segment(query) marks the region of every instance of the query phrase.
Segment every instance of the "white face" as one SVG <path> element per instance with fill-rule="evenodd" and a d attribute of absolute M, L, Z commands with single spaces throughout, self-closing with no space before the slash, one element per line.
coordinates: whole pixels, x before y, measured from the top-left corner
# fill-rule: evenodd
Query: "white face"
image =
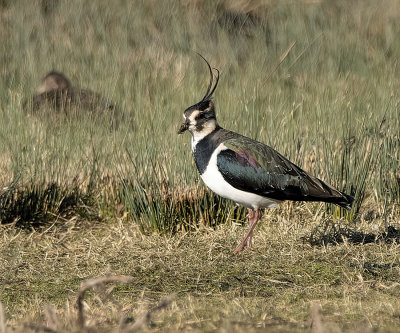
<path fill-rule="evenodd" d="M 185 110 L 183 115 L 184 121 L 178 131 L 178 134 L 181 134 L 187 130 L 189 130 L 193 136 L 194 140 L 198 140 L 204 137 L 214 131 L 217 127 L 217 123 L 215 114 L 214 103 L 210 100 L 202 101 Z"/>
<path fill-rule="evenodd" d="M 59 87 L 55 80 L 52 78 L 48 78 L 46 79 L 45 79 L 37 90 L 38 95 L 39 94 L 50 91 L 56 89 L 60 88 Z"/>
<path fill-rule="evenodd" d="M 192 134 L 195 130 L 196 132 L 196 126 L 197 122 L 196 118 L 200 113 L 201 112 L 197 110 L 195 111 L 194 111 L 186 118 L 184 114 L 183 116 L 185 120 L 187 119 L 189 123 L 189 127 L 188 129 Z"/>
<path fill-rule="evenodd" d="M 51 90 L 60 89 L 65 89 L 69 88 L 70 84 L 68 80 L 64 75 L 60 74 L 56 73 L 58 74 L 50 74 L 45 77 L 37 90 L 38 95 L 39 94 L 51 91 Z"/>
<path fill-rule="evenodd" d="M 213 131 L 216 127 L 216 122 L 215 118 L 207 118 L 207 113 L 203 111 L 197 110 L 192 111 L 187 117 L 183 116 L 186 123 L 188 123 L 188 129 L 194 137 L 203 137 L 207 135 Z"/>

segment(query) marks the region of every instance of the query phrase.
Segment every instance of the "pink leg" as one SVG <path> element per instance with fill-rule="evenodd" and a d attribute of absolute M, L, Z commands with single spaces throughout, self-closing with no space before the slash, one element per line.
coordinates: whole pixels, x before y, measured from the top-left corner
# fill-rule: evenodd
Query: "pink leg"
<path fill-rule="evenodd" d="M 248 209 L 248 220 L 249 228 L 251 227 L 255 214 L 255 213 L 252 209 Z M 247 240 L 247 243 L 246 243 L 248 247 L 251 247 L 252 243 L 252 232 L 251 234 Z"/>
<path fill-rule="evenodd" d="M 251 242 L 253 231 L 257 223 L 260 218 L 260 209 L 259 211 L 258 209 L 254 212 L 249 210 L 249 226 L 250 224 L 248 231 L 245 236 L 241 242 L 233 252 L 233 254 L 236 254 L 242 250 L 246 246 L 251 246 Z"/>

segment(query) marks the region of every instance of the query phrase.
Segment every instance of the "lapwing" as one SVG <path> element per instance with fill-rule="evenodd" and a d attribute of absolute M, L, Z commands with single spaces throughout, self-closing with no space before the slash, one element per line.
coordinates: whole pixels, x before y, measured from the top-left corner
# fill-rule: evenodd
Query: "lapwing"
<path fill-rule="evenodd" d="M 249 228 L 243 239 L 233 252 L 235 254 L 241 251 L 246 246 L 250 247 L 254 229 L 261 216 L 260 210 L 266 208 L 273 208 L 285 200 L 300 201 L 321 201 L 335 204 L 346 209 L 350 209 L 354 198 L 338 190 L 319 179 L 310 175 L 272 148 L 267 145 L 223 128 L 217 123 L 213 94 L 217 87 L 219 79 L 219 71 L 215 68 L 216 76 L 214 85 L 214 72 L 205 58 L 200 55 L 207 64 L 211 78 L 205 95 L 199 102 L 186 109 L 183 115 L 184 121 L 178 131 L 178 135 L 188 130 L 192 134 L 191 147 L 195 163 L 202 179 L 206 186 L 221 197 L 232 200 L 248 209 L 248 216 Z"/>
<path fill-rule="evenodd" d="M 104 98 L 99 94 L 88 89 L 84 89 L 72 86 L 71 82 L 62 72 L 52 71 L 46 74 L 31 101 L 32 111 L 37 112 L 43 108 L 51 107 L 58 111 L 67 111 L 73 107 L 79 107 L 91 111 L 114 111 L 115 107 L 113 103 Z"/>

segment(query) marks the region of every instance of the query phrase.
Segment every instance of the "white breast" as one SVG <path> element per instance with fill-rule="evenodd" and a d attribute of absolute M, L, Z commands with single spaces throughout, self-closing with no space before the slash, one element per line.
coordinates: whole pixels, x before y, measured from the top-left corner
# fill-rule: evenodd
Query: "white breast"
<path fill-rule="evenodd" d="M 225 180 L 219 171 L 217 165 L 217 154 L 221 151 L 227 149 L 222 143 L 213 153 L 205 172 L 201 176 L 202 179 L 207 186 L 215 193 L 225 198 L 232 200 L 238 204 L 242 205 L 248 208 L 256 209 L 261 208 L 272 208 L 277 206 L 281 201 L 266 198 L 262 196 L 255 194 L 236 189 Z M 192 142 L 192 147 L 195 148 L 196 142 Z"/>

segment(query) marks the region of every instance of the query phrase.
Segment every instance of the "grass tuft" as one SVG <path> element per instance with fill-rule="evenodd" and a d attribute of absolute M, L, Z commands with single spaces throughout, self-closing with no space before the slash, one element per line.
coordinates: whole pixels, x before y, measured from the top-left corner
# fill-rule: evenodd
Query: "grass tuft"
<path fill-rule="evenodd" d="M 83 219 L 96 220 L 100 219 L 98 212 L 95 208 L 94 200 L 91 194 L 82 192 L 79 187 L 71 188 L 65 188 L 55 183 L 49 184 L 33 184 L 23 187 L 19 187 L 14 184 L 3 191 L 0 196 L 0 221 L 2 224 L 13 223 L 16 227 L 31 228 L 45 226 L 51 221 L 62 219 L 67 219 L 73 216 L 78 216 Z"/>

